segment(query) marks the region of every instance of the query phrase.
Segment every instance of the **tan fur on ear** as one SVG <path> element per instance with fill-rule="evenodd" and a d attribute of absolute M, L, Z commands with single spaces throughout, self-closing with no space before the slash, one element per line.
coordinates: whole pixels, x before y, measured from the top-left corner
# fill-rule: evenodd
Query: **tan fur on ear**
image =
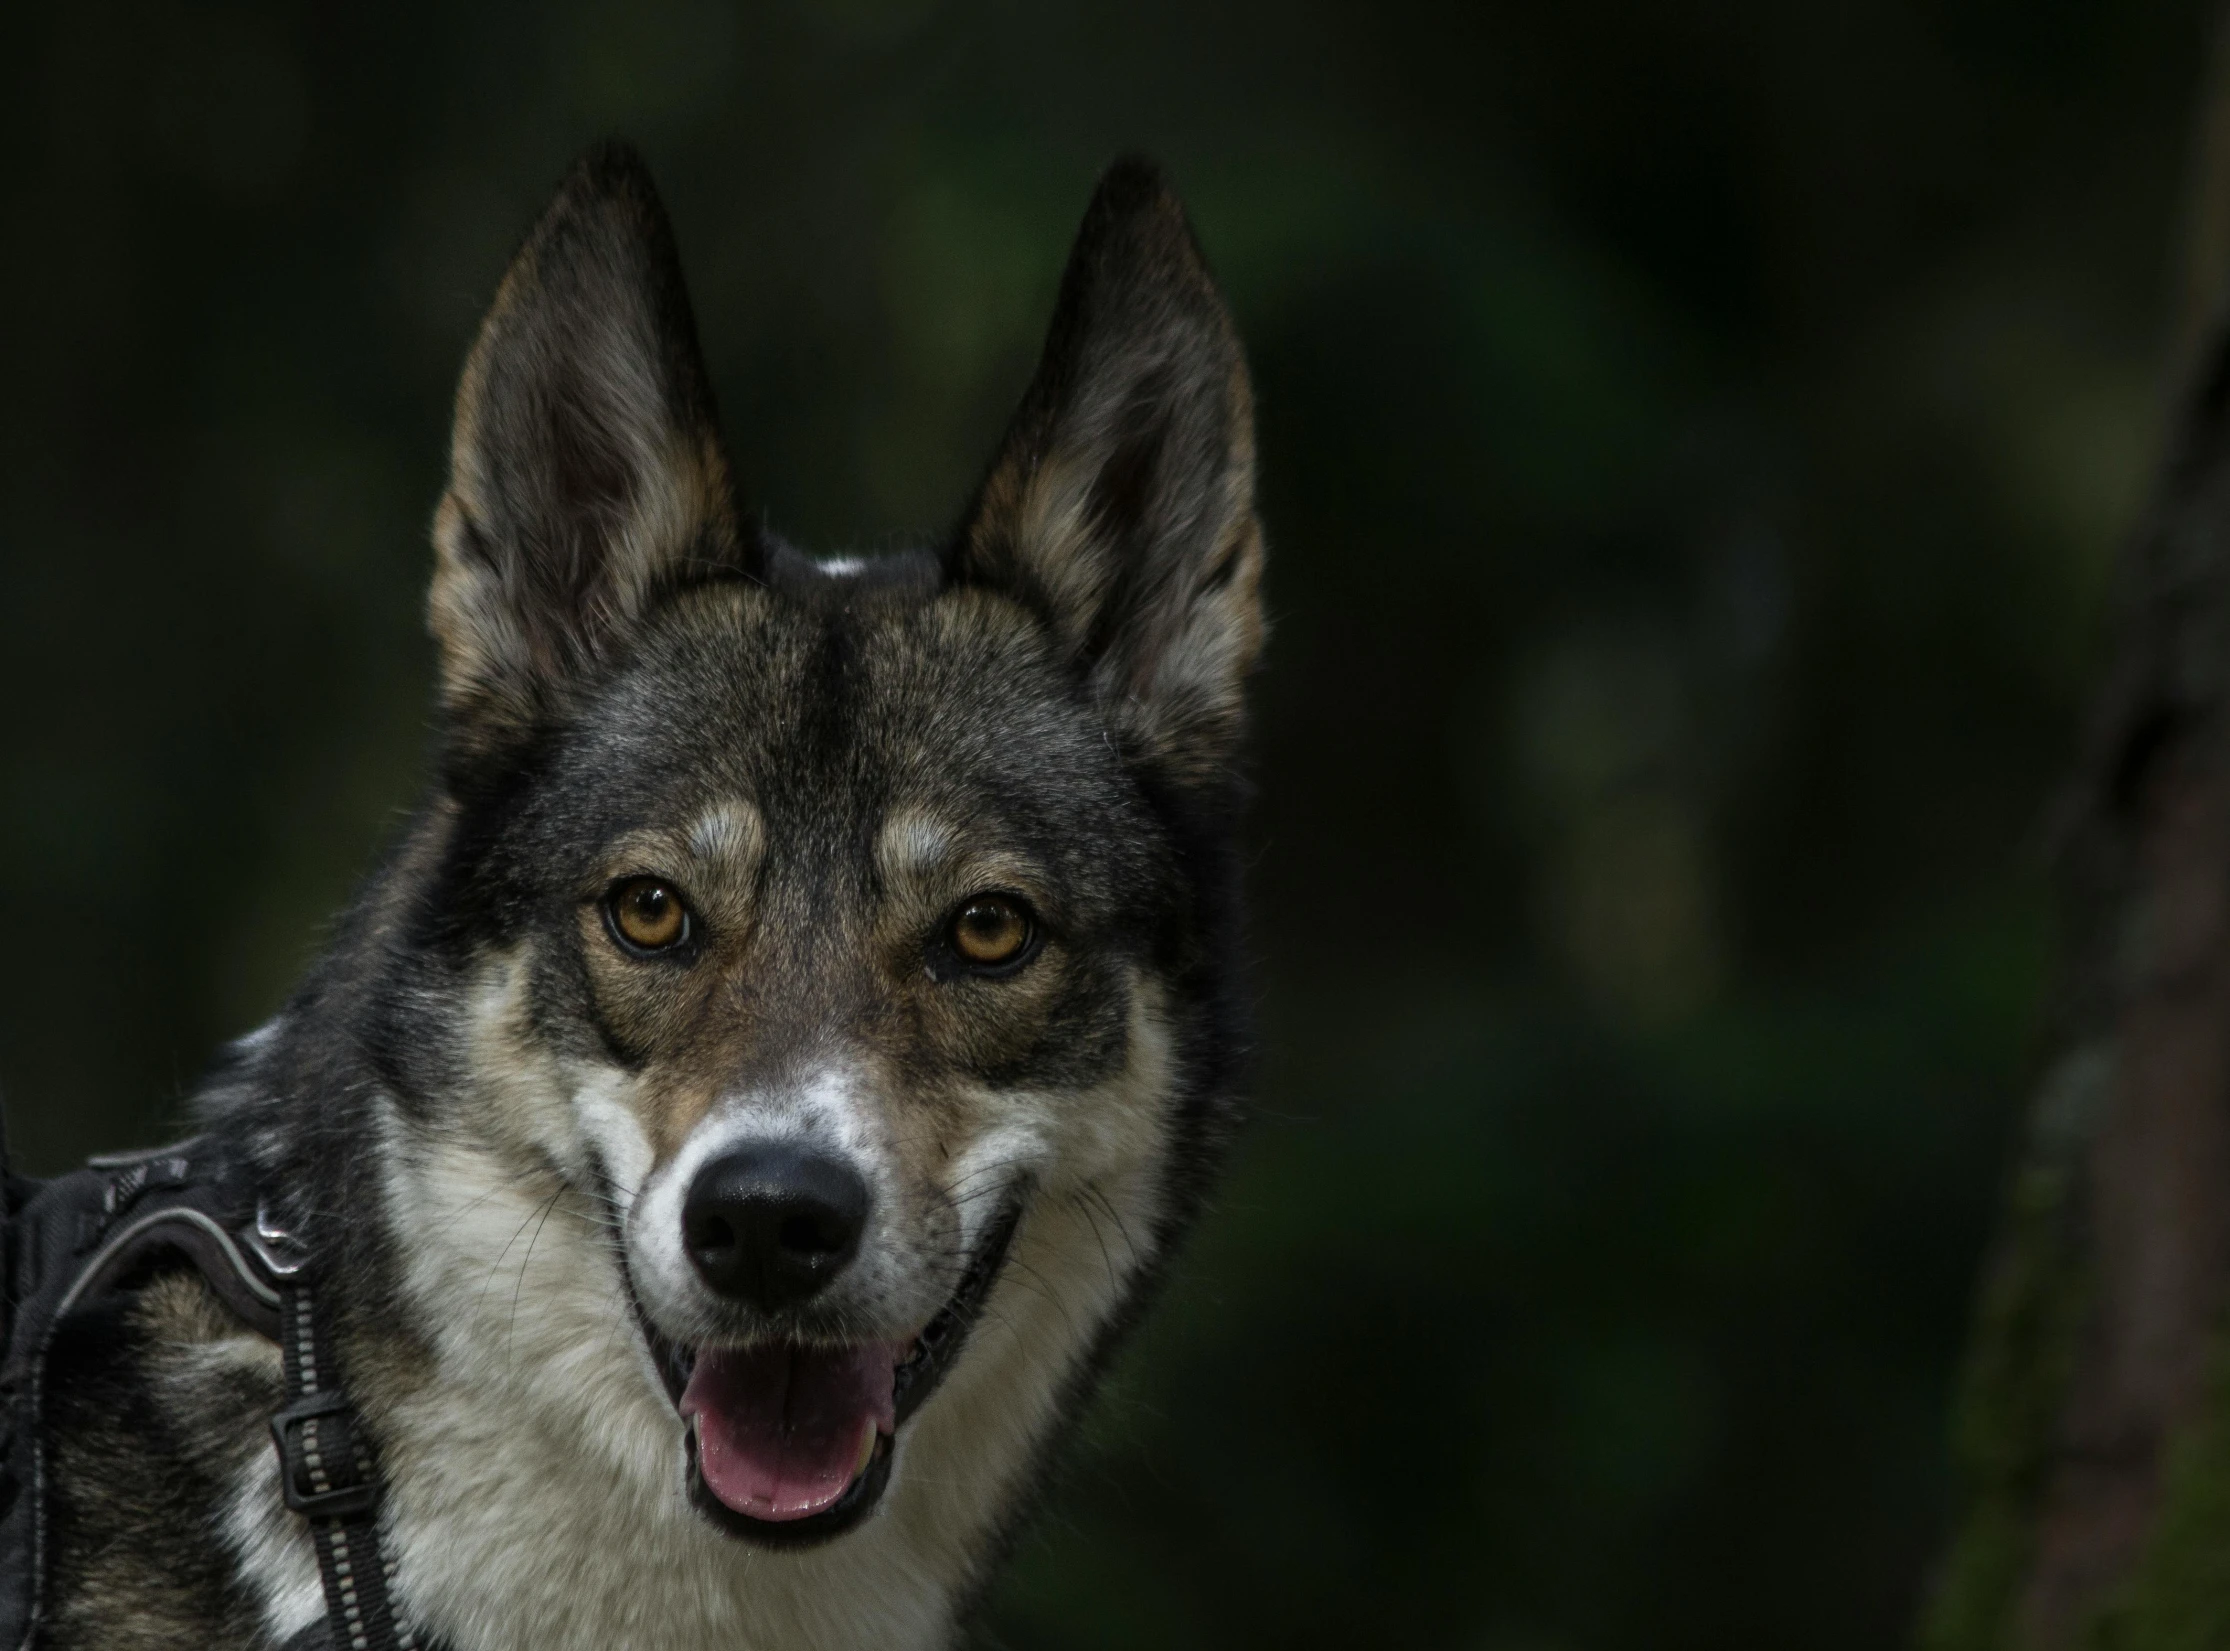
<path fill-rule="evenodd" d="M 579 162 L 509 268 L 463 372 L 456 404 L 449 487 L 434 518 L 435 567 L 428 622 L 442 650 L 442 691 L 455 734 L 474 747 L 508 739 L 561 706 L 572 689 L 602 668 L 661 589 L 745 566 L 730 475 L 667 221 L 639 157 L 615 144 Z"/>
<path fill-rule="evenodd" d="M 1265 547 L 1255 511 L 1252 395 L 1243 352 L 1178 201 L 1152 166 L 1126 160 L 1104 178 L 1077 237 L 1039 368 L 955 546 L 954 577 L 1004 589 L 1037 610 L 1066 641 L 1132 749 L 1179 773 L 1205 778 L 1228 762 L 1242 733 L 1244 680 L 1258 658 L 1266 632 L 1260 589 Z"/>

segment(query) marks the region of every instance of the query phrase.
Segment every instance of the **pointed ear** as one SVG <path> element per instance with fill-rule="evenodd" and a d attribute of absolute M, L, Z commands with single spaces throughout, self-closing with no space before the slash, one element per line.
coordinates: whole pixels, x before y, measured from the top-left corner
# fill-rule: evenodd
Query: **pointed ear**
<path fill-rule="evenodd" d="M 1116 728 L 1138 753 L 1187 778 L 1207 778 L 1234 756 L 1242 724 L 1242 686 L 1265 635 L 1259 588 L 1264 546 L 1254 511 L 1251 391 L 1239 342 L 1176 197 L 1150 163 L 1127 159 L 1102 179 L 1071 254 L 1040 366 L 951 553 L 952 578 L 1003 590 L 1038 611 L 1085 670 Z"/>
<path fill-rule="evenodd" d="M 429 622 L 440 646 L 443 692 L 455 735 L 470 749 L 499 744 L 556 710 L 609 659 L 635 621 L 665 588 L 745 568 L 727 464 L 668 221 L 639 155 L 610 143 L 579 160 L 510 267 L 468 359 L 457 395 L 449 485 L 437 513 Z"/>

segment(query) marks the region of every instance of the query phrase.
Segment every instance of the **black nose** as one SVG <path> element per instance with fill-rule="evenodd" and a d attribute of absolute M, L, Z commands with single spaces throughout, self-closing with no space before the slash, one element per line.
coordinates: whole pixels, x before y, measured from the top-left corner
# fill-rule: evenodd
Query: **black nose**
<path fill-rule="evenodd" d="M 869 1191 L 862 1177 L 845 1162 L 825 1152 L 792 1143 L 760 1143 L 745 1146 L 705 1163 L 688 1190 L 682 1213 L 684 1246 L 700 1275 L 713 1291 L 771 1312 L 801 1303 L 824 1288 L 855 1255 L 869 1213 Z"/>

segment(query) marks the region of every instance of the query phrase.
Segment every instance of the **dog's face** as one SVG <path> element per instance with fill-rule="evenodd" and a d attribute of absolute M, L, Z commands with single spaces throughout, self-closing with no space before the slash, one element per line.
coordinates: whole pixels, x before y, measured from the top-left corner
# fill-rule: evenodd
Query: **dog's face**
<path fill-rule="evenodd" d="M 521 818 L 516 874 L 539 918 L 528 941 L 535 1011 L 504 1028 L 562 1051 L 586 1099 L 601 1169 L 628 1199 L 627 1274 L 695 1437 L 707 1508 L 756 1534 L 801 1538 L 865 1511 L 897 1426 L 939 1373 L 917 1338 L 962 1336 L 1009 1226 L 1032 1197 L 1086 1195 L 1095 1181 L 1135 1174 L 1158 1152 L 1171 1093 L 1163 980 L 1186 965 L 1169 844 L 1026 612 L 973 591 L 879 596 L 812 573 L 827 604 L 726 583 L 677 596 L 566 739 Z"/>
<path fill-rule="evenodd" d="M 851 1527 L 886 1488 L 897 1435 L 958 1361 L 1018 1232 L 1050 1201 L 1092 1202 L 1140 1226 L 1136 1258 L 1148 1261 L 1179 1201 L 1164 1194 L 1173 1142 L 1229 1097 L 1206 1045 L 1225 1006 L 1228 830 L 1242 682 L 1261 641 L 1248 389 L 1234 338 L 1175 202 L 1143 167 L 1112 172 L 1085 220 L 1041 368 L 968 516 L 946 545 L 877 562 L 814 562 L 741 528 L 667 229 L 638 162 L 609 151 L 578 168 L 515 262 L 466 370 L 432 600 L 446 699 L 448 848 L 423 917 L 480 1004 L 453 1051 L 478 1102 L 457 1123 L 551 1156 L 620 1215 L 615 1256 L 642 1342 L 687 1426 L 687 1481 L 698 1507 L 724 1528 L 771 1543 L 821 1539 Z M 505 1115 L 520 1073 L 558 1073 L 567 1130 Z"/>

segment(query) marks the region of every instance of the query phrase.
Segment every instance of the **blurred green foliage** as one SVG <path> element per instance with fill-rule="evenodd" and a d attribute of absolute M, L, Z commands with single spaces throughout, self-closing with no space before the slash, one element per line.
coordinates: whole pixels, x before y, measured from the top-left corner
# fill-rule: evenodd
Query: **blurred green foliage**
<path fill-rule="evenodd" d="M 2202 34 L 2197 5 L 2116 0 L 1621 0 L 1000 4 L 985 0 L 659 0 L 335 8 L 84 0 L 8 10 L 0 450 L 0 1061 L 21 1156 L 41 1169 L 164 1129 L 206 1051 L 272 1009 L 417 784 L 429 697 L 419 598 L 453 373 L 506 255 L 575 148 L 607 129 L 636 136 L 667 187 L 749 496 L 808 545 L 875 547 L 950 518 L 1027 372 L 1070 229 L 1101 164 L 1143 146 L 1173 167 L 1248 336 L 1258 376 L 1278 630 L 1263 683 L 1255 871 L 1264 1035 L 1260 1110 L 1230 1184 L 990 1602 L 984 1645 L 1053 1648 L 1422 1645 L 1497 1651 L 1884 1646 L 1906 1631 L 1943 1518 L 1945 1405 L 2050 955 L 2038 827 L 2094 667 L 2107 561 L 2145 481 L 2165 266 Z"/>

